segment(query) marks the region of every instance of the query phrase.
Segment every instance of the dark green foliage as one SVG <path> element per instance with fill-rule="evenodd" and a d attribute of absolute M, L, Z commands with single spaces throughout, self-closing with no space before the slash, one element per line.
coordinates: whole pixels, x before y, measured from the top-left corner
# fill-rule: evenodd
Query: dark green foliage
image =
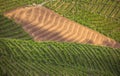
<path fill-rule="evenodd" d="M 115 49 L 104 47 L 95 46 L 91 45 L 85 45 L 73 43 L 66 43 L 48 42 L 41 42 L 39 43 L 30 41 L 6 39 L 0 39 L 0 70 L 1 72 L 0 73 L 10 76 L 85 76 L 83 75 L 92 76 L 119 76 L 120 70 L 120 49 Z"/>
<path fill-rule="evenodd" d="M 20 39 L 31 40 L 32 38 L 23 30 L 21 26 L 15 23 L 14 21 L 10 20 L 2 15 L 0 15 L 0 38 L 9 38 Z"/>

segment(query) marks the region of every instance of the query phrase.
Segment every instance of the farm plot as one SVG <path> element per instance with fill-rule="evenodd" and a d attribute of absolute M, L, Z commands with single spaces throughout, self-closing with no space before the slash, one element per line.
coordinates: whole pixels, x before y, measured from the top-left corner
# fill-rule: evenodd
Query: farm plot
<path fill-rule="evenodd" d="M 116 0 L 81 0 L 71 1 L 63 0 L 65 1 L 61 0 L 57 0 L 55 3 L 55 1 L 47 4 L 44 6 L 46 6 L 51 9 L 60 14 L 63 15 L 63 16 L 75 21 L 76 22 L 77 22 L 92 29 L 97 31 L 111 38 L 116 40 L 116 41 L 120 42 L 120 8 L 119 10 L 120 6 L 120 2 Z"/>
<path fill-rule="evenodd" d="M 0 39 L 0 57 L 1 55 L 0 64 L 0 74 L 3 76 L 7 75 L 10 76 L 33 76 L 40 76 L 38 75 L 44 76 L 48 75 L 53 76 L 67 76 L 65 75 L 72 76 L 77 76 L 82 75 L 80 76 L 89 75 L 98 76 L 96 75 L 105 76 L 119 76 L 120 70 L 119 71 L 120 65 L 119 67 L 120 56 L 120 52 L 119 54 L 120 49 L 116 49 L 104 47 L 95 46 L 91 45 L 78 44 L 72 43 L 67 43 L 49 42 L 40 42 L 40 43 L 27 40 L 26 41 L 24 40 L 6 39 Z"/>
<path fill-rule="evenodd" d="M 81 24 L 88 27 L 101 33 L 111 38 L 116 40 L 116 41 L 120 42 L 120 25 L 119 27 L 120 23 L 120 1 L 118 0 L 73 0 L 75 1 L 71 0 L 57 0 L 53 1 L 50 1 L 45 4 L 44 5 L 49 8 L 53 10 L 61 15 Z M 6 11 L 10 10 L 14 8 L 16 8 L 20 6 L 25 6 L 33 4 L 33 3 L 40 4 L 45 2 L 45 0 L 29 0 L 31 1 L 25 0 L 20 1 L 16 0 L 13 1 L 11 0 L 4 1 L 6 0 L 1 0 L 0 4 L 1 8 L 0 6 L 0 12 L 3 13 Z"/>
<path fill-rule="evenodd" d="M 33 40 L 40 41 L 56 41 L 71 42 L 84 43 L 88 43 L 98 45 L 103 45 L 111 47 L 115 47 L 116 48 L 120 47 L 120 44 L 112 39 L 109 38 L 101 34 L 86 27 L 75 22 L 70 20 L 55 13 L 55 12 L 48 9 L 42 6 L 31 6 L 29 7 L 24 7 L 18 8 L 14 10 L 9 11 L 4 14 L 6 17 L 14 19 L 17 23 L 20 23 L 25 30 L 35 39 Z"/>

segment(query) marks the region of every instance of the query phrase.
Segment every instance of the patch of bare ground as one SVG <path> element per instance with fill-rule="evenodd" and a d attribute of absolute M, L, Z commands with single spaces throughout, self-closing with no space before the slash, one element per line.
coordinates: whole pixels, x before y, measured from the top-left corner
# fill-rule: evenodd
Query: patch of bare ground
<path fill-rule="evenodd" d="M 31 6 L 29 7 L 23 7 L 12 10 L 5 13 L 4 14 L 6 17 L 14 19 L 16 22 L 21 24 L 25 31 L 29 33 L 34 39 L 34 40 L 39 41 L 51 41 L 68 42 L 85 43 L 86 43 L 98 45 L 107 46 L 116 48 L 120 48 L 120 44 L 112 39 L 109 38 L 97 32 L 86 27 L 75 22 L 68 19 L 57 14 L 53 11 L 42 6 Z"/>

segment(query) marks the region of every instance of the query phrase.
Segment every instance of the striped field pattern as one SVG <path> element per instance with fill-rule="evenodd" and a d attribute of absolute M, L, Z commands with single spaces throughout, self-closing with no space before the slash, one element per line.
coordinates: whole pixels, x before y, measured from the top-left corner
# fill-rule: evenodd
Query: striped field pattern
<path fill-rule="evenodd" d="M 100 47 L 91 45 L 86 45 L 70 43 L 66 43 L 50 42 L 41 42 L 39 43 L 27 40 L 27 41 L 22 40 L 4 39 L 0 39 L 0 72 L 1 76 L 119 76 L 120 70 L 120 49 L 116 49 L 104 47 Z"/>
<path fill-rule="evenodd" d="M 0 14 L 7 11 L 17 7 L 26 5 L 30 5 L 34 3 L 41 3 L 46 0 L 5 0 L 7 1 L 3 0 L 0 0 Z"/>
<path fill-rule="evenodd" d="M 120 29 L 120 1 L 118 0 L 53 0 L 55 1 L 50 0 L 50 1 L 43 5 L 45 6 L 64 16 L 65 17 L 66 17 L 83 25 L 88 27 L 105 35 L 111 38 L 116 40 L 116 41 L 120 42 L 120 31 L 119 33 Z M 38 4 L 42 4 L 47 1 L 49 1 L 47 0 L 13 0 L 15 1 L 11 0 L 0 0 L 0 14 L 12 9 L 15 8 L 22 6 L 25 6 L 30 5 L 34 3 Z"/>
<path fill-rule="evenodd" d="M 120 76 L 120 0 L 0 0 L 0 76 Z M 94 43 L 96 45 L 90 45 Z"/>
<path fill-rule="evenodd" d="M 18 8 L 14 10 L 9 11 L 4 14 L 5 16 L 13 19 L 18 23 L 22 24 L 22 26 L 26 31 L 27 32 L 35 39 L 33 40 L 40 41 L 58 41 L 71 42 L 84 43 L 88 43 L 98 45 L 103 45 L 111 47 L 115 47 L 116 48 L 120 47 L 120 44 L 113 40 L 97 32 L 92 30 L 77 23 L 61 16 L 50 10 L 42 6 L 33 6 L 29 7 L 24 7 Z"/>
<path fill-rule="evenodd" d="M 27 34 L 22 28 L 21 26 L 17 24 L 12 20 L 10 20 L 2 15 L 0 15 L 0 38 L 6 38 L 19 39 L 30 40 L 33 38 Z"/>
<path fill-rule="evenodd" d="M 108 37 L 109 37 L 116 40 L 116 41 L 120 42 L 120 1 L 116 0 L 56 0 L 56 1 L 49 3 L 44 6 L 48 6 L 47 7 L 62 15 L 65 17 L 66 17 L 79 23 L 90 28 L 99 32 L 107 36 Z"/>

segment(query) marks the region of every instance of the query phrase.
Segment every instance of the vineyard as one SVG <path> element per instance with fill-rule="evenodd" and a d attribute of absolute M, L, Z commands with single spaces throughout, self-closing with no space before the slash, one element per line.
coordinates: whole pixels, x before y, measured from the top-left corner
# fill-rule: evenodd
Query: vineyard
<path fill-rule="evenodd" d="M 19 39 L 23 39 L 28 40 L 32 39 L 22 28 L 22 27 L 14 22 L 14 21 L 7 18 L 2 15 L 0 15 L 0 38 L 6 38 Z"/>
<path fill-rule="evenodd" d="M 120 74 L 120 0 L 0 0 L 0 76 L 119 76 Z"/>
<path fill-rule="evenodd" d="M 45 76 L 48 74 L 54 76 L 52 75 L 58 76 L 62 76 L 60 75 L 67 76 L 65 75 L 71 76 L 71 75 L 75 76 L 84 75 L 90 75 L 97 76 L 95 75 L 115 76 L 119 75 L 120 72 L 119 67 L 120 69 L 119 63 L 120 57 L 119 53 L 120 49 L 115 49 L 104 47 L 88 45 L 79 44 L 71 43 L 67 43 L 49 42 L 41 42 L 39 43 L 31 41 L 19 40 L 1 39 L 0 42 L 2 45 L 0 43 L 0 47 L 2 47 L 0 51 L 1 57 L 0 66 L 2 71 L 4 71 L 2 73 L 8 76 L 16 75 L 21 76 L 31 76 L 32 73 L 36 75 Z"/>
<path fill-rule="evenodd" d="M 77 22 L 84 25 L 105 35 L 116 40 L 116 41 L 120 42 L 120 31 L 119 33 L 120 27 L 119 28 L 120 22 L 120 10 L 119 12 L 120 5 L 120 1 L 114 0 L 91 0 L 93 1 L 89 0 L 54 0 L 56 1 L 51 1 L 45 4 L 44 6 L 45 6 L 53 10 L 61 15 Z M 39 4 L 46 1 L 43 0 L 29 0 L 31 1 L 25 0 L 20 0 L 22 1 L 16 0 L 12 1 L 10 0 L 6 0 L 8 1 L 1 0 L 0 9 L 0 13 L 2 13 L 15 8 L 17 7 L 31 5 L 34 3 Z"/>
<path fill-rule="evenodd" d="M 93 44 L 98 45 L 102 45 L 116 48 L 120 47 L 120 44 L 113 40 L 101 34 L 86 27 L 75 22 L 61 16 L 55 13 L 55 12 L 48 9 L 42 6 L 38 7 L 39 6 L 35 7 L 30 6 L 25 8 L 26 7 L 16 9 L 8 12 L 4 14 L 5 16 L 13 19 L 18 23 L 20 23 L 25 30 L 27 32 L 33 37 L 35 41 L 51 41 L 68 42 L 85 43 Z M 39 15 L 37 14 L 40 13 Z"/>

